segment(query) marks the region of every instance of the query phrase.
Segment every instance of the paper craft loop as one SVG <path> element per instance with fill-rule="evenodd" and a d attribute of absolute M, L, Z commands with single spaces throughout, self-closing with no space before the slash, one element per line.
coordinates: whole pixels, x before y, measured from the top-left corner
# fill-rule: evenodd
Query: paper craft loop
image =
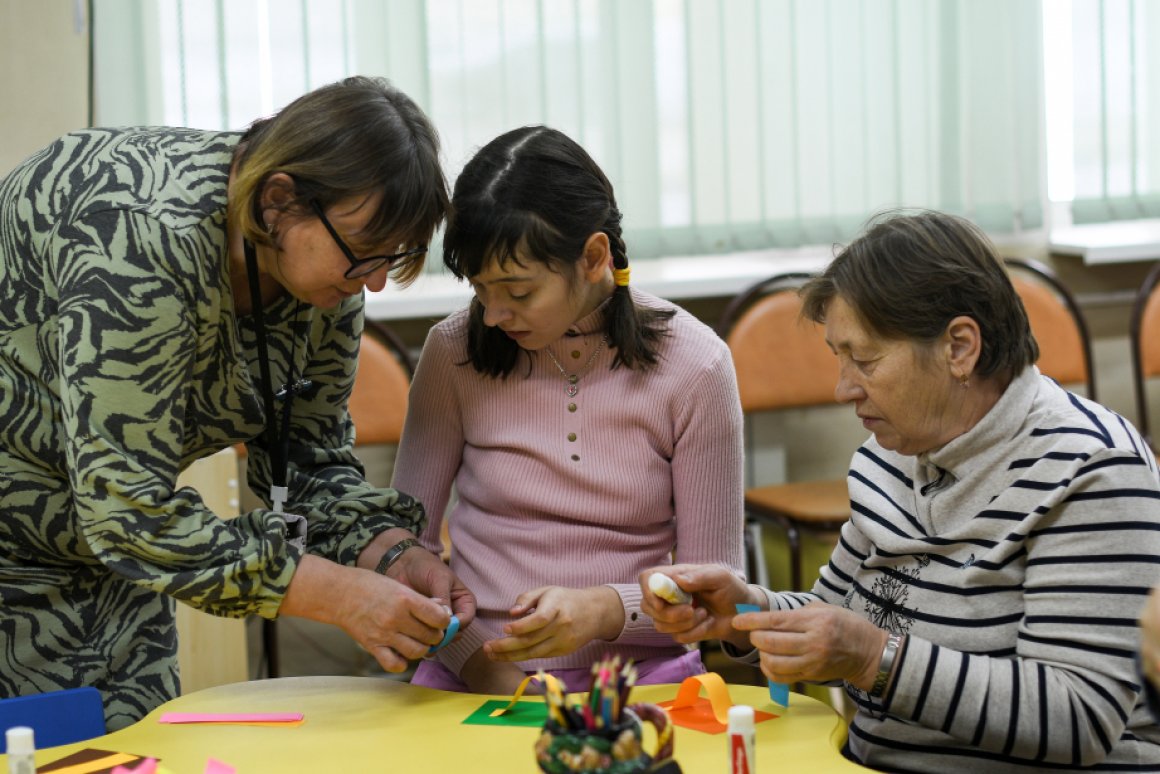
<path fill-rule="evenodd" d="M 718 673 L 709 672 L 688 677 L 681 683 L 676 696 L 669 708 L 673 710 L 694 706 L 703 688 L 706 690 L 708 699 L 715 718 L 721 725 L 727 725 L 728 719 L 728 710 L 733 704 L 729 694 L 727 686 Z"/>
<path fill-rule="evenodd" d="M 506 706 L 492 711 L 490 716 L 495 717 L 502 715 L 512 709 L 518 702 L 531 680 L 535 679 L 539 681 L 544 685 L 545 691 L 556 691 L 560 696 L 564 695 L 563 685 L 556 677 L 550 674 L 542 672 L 537 675 L 529 675 L 524 678 L 518 686 L 512 698 Z"/>
<path fill-rule="evenodd" d="M 449 644 L 458 632 L 460 624 L 456 615 L 451 615 L 448 627 L 441 642 L 431 647 L 428 651 L 427 655 L 431 655 Z"/>

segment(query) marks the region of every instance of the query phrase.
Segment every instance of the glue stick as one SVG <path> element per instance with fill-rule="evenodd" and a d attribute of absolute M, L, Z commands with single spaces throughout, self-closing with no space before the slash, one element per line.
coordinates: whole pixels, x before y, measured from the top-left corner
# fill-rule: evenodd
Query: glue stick
<path fill-rule="evenodd" d="M 655 572 L 650 575 L 648 582 L 649 589 L 656 595 L 670 604 L 688 604 L 692 602 L 692 596 L 684 590 L 670 577 L 662 573 Z"/>
<path fill-rule="evenodd" d="M 5 737 L 9 774 L 35 774 L 35 765 L 34 754 L 35 750 L 33 729 L 25 726 L 17 726 L 7 729 Z"/>
<path fill-rule="evenodd" d="M 728 709 L 728 739 L 731 774 L 755 774 L 755 721 L 754 710 L 751 706 L 741 705 L 734 705 Z"/>

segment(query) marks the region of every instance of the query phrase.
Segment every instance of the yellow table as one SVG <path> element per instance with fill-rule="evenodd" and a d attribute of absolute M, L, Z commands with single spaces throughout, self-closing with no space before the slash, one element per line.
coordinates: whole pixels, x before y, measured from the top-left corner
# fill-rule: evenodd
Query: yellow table
<path fill-rule="evenodd" d="M 93 740 L 37 751 L 38 767 L 88 747 L 159 757 L 163 768 L 174 774 L 203 774 L 207 758 L 215 758 L 236 768 L 238 774 L 293 773 L 358 774 L 362 772 L 538 772 L 533 751 L 539 728 L 465 725 L 461 722 L 490 697 L 433 690 L 383 678 L 322 676 L 285 678 L 238 683 L 205 689 L 172 700 L 132 726 Z M 810 697 L 794 694 L 788 711 L 772 705 L 764 687 L 729 685 L 731 699 L 780 716 L 757 725 L 757 763 L 760 770 L 807 770 L 813 773 L 865 770 L 845 760 L 838 751 L 845 736 L 844 722 L 830 707 Z M 727 737 L 676 727 L 674 755 L 686 774 L 728 771 Z M 303 712 L 306 722 L 294 727 L 159 724 L 158 717 L 166 712 Z M 677 685 L 634 687 L 629 701 L 661 702 L 675 697 Z M 645 748 L 651 754 L 655 748 L 653 731 L 646 723 Z M 0 772 L 7 769 L 4 755 L 0 756 Z"/>

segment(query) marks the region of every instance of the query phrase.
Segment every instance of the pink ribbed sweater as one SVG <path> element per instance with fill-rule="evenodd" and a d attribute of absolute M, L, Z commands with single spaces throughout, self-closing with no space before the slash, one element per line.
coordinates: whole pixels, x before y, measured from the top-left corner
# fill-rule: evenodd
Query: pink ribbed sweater
<path fill-rule="evenodd" d="M 459 498 L 449 516 L 453 570 L 478 598 L 478 617 L 438 658 L 455 674 L 484 641 L 498 637 L 517 594 L 546 584 L 578 588 L 607 583 L 619 593 L 625 608 L 625 627 L 616 642 L 593 642 L 567 656 L 521 662 L 523 670 L 586 667 L 607 652 L 636 660 L 685 653 L 685 648 L 657 631 L 640 609 L 639 571 L 671 562 L 722 563 L 742 575 L 743 473 L 742 416 L 729 348 L 706 326 L 679 308 L 660 347 L 661 362 L 650 372 L 611 367 L 613 354 L 605 347 L 579 379 L 579 394 L 570 399 L 564 377 L 544 352 L 530 353 L 507 379 L 485 378 L 465 363 L 467 314 L 462 310 L 431 328 L 411 388 L 408 414 L 392 485 L 424 502 L 430 521 L 421 539 L 429 549 L 440 551 L 440 525 L 453 483 Z M 601 341 L 603 307 L 577 322 L 550 350 L 569 372 L 582 368 Z M 633 290 L 637 304 L 671 308 L 667 302 Z"/>

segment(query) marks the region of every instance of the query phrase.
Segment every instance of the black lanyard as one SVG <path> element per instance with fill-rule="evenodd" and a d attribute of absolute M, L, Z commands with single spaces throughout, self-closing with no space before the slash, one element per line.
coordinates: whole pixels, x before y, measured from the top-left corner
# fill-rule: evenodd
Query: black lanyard
<path fill-rule="evenodd" d="M 259 280 L 255 247 L 247 239 L 244 243 L 244 248 L 255 330 L 266 422 L 266 432 L 271 460 L 271 502 L 274 510 L 281 511 L 287 497 L 287 488 L 290 419 L 293 397 L 309 389 L 313 384 L 308 380 L 295 377 L 295 358 L 292 349 L 287 381 L 276 393 L 272 387 L 267 345 L 267 336 Z M 282 401 L 281 426 L 279 430 L 274 403 L 275 399 Z M 294 319 L 297 327 L 301 301 L 296 303 Z"/>

